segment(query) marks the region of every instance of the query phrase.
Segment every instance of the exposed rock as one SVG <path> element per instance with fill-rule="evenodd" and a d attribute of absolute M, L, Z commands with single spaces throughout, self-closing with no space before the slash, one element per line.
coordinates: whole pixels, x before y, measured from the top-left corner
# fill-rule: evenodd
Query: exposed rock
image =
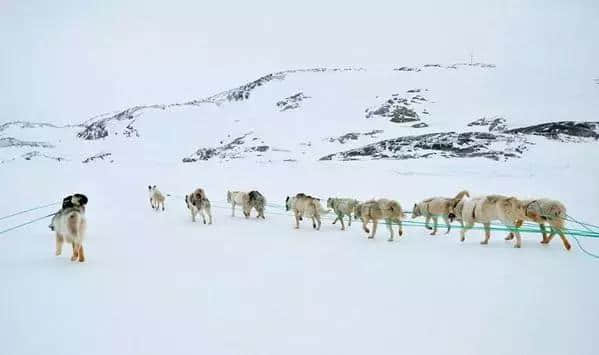
<path fill-rule="evenodd" d="M 413 67 L 401 66 L 403 67 L 397 68 L 392 69 L 395 71 L 399 71 L 416 72 L 420 72 L 421 70 L 421 69 Z"/>
<path fill-rule="evenodd" d="M 214 148 L 212 147 L 198 149 L 195 153 L 188 157 L 183 158 L 183 162 L 194 162 L 202 160 L 209 160 L 215 158 L 221 159 L 223 160 L 236 159 L 244 157 L 243 153 L 258 152 L 262 152 L 267 151 L 270 147 L 265 145 L 248 147 L 244 149 L 241 147 L 246 143 L 246 139 L 254 132 L 249 132 L 234 139 L 230 142 Z"/>
<path fill-rule="evenodd" d="M 543 136 L 550 139 L 559 140 L 577 140 L 585 138 L 599 139 L 599 122 L 587 122 L 565 121 L 561 121 L 559 122 L 552 122 L 518 128 L 505 131 L 505 133 L 517 133 Z"/>
<path fill-rule="evenodd" d="M 276 103 L 276 105 L 281 112 L 285 111 L 299 108 L 301 102 L 305 100 L 305 99 L 309 99 L 311 97 L 305 95 L 301 92 L 300 92 L 296 94 L 288 97 Z"/>
<path fill-rule="evenodd" d="M 401 137 L 390 139 L 367 145 L 363 147 L 325 156 L 319 160 L 356 160 L 361 158 L 374 159 L 408 159 L 438 157 L 450 158 L 481 157 L 497 160 L 506 160 L 510 158 L 519 158 L 531 143 L 521 136 L 488 133 L 484 132 L 469 132 L 463 133 L 446 132 L 412 136 Z"/>
<path fill-rule="evenodd" d="M 1 124 L 0 125 L 0 132 L 4 131 L 5 130 L 12 126 L 16 126 L 23 129 L 26 128 L 58 128 L 75 127 L 73 126 L 59 126 L 49 123 L 38 122 L 16 121 L 11 121 L 13 122 L 9 122 Z"/>
<path fill-rule="evenodd" d="M 507 126 L 506 122 L 507 122 L 505 118 L 497 116 L 488 118 L 483 117 L 467 124 L 467 126 L 488 126 L 488 132 L 502 132 L 506 130 Z"/>
<path fill-rule="evenodd" d="M 54 148 L 54 145 L 46 142 L 28 141 L 24 141 L 10 137 L 0 138 L 0 148 L 15 147 L 28 147 L 49 148 Z"/>
<path fill-rule="evenodd" d="M 87 158 L 82 161 L 82 163 L 89 163 L 95 161 L 101 160 L 110 159 L 110 164 L 111 163 L 113 163 L 113 160 L 111 158 L 112 154 L 110 153 L 99 153 L 95 155 Z"/>
<path fill-rule="evenodd" d="M 423 128 L 428 127 L 428 124 L 427 124 L 423 122 L 419 122 L 421 123 L 414 124 L 410 127 L 415 128 Z"/>
<path fill-rule="evenodd" d="M 22 155 L 21 157 L 26 160 L 30 160 L 33 158 L 45 158 L 58 161 L 58 162 L 66 160 L 66 159 L 62 157 L 58 157 L 45 154 L 38 151 L 32 151 Z"/>
<path fill-rule="evenodd" d="M 366 118 L 370 118 L 374 116 L 386 117 L 390 118 L 390 121 L 396 123 L 402 123 L 420 121 L 420 118 L 418 114 L 414 109 L 410 107 L 413 104 L 420 104 L 428 100 L 420 95 L 416 95 L 409 99 L 404 97 L 399 96 L 399 94 L 393 94 L 391 98 L 387 100 L 379 106 L 370 107 L 365 110 Z"/>
<path fill-rule="evenodd" d="M 332 137 L 326 138 L 327 141 L 332 142 L 336 142 L 336 141 L 344 145 L 346 141 L 351 140 L 356 140 L 361 136 L 368 136 L 372 138 L 374 138 L 385 131 L 381 130 L 373 130 L 373 131 L 362 133 L 355 132 L 351 132 L 341 136 L 337 137 Z"/>

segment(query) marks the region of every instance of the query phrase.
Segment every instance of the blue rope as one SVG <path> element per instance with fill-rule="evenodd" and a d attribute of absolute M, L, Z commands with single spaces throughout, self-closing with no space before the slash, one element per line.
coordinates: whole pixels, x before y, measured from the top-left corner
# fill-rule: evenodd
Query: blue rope
<path fill-rule="evenodd" d="M 52 203 L 50 204 L 49 204 L 33 208 L 25 210 L 18 212 L 2 217 L 0 217 L 0 220 L 2 220 L 19 215 L 25 213 L 40 209 L 56 205 L 60 204 L 58 203 Z"/>
<path fill-rule="evenodd" d="M 37 218 L 28 222 L 9 228 L 5 230 L 0 231 L 0 235 L 8 232 L 22 227 L 36 222 L 47 218 L 55 215 L 57 213 L 53 213 L 42 217 Z"/>

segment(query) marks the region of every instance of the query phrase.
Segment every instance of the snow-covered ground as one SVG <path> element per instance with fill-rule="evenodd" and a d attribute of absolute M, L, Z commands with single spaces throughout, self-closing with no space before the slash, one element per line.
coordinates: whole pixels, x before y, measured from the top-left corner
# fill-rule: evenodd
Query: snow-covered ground
<path fill-rule="evenodd" d="M 74 162 L 16 161 L 0 170 L 4 202 L 0 207 L 0 216 L 57 200 L 73 192 L 85 192 L 90 200 L 88 207 L 87 262 L 80 264 L 69 262 L 69 249 L 60 257 L 54 256 L 54 238 L 45 220 L 0 236 L 0 354 L 41 354 L 395 354 L 400 353 L 461 354 L 597 354 L 599 341 L 594 332 L 599 315 L 599 289 L 596 280 L 599 264 L 575 247 L 568 253 L 557 239 L 550 246 L 539 245 L 539 235 L 525 234 L 523 248 L 517 250 L 496 231 L 487 247 L 479 245 L 483 233 L 472 230 L 464 243 L 459 243 L 457 228 L 448 235 L 430 236 L 424 228 L 406 227 L 404 236 L 394 243 L 386 242 L 387 230 L 380 227 L 375 240 L 368 240 L 357 222 L 344 232 L 328 218 L 318 233 L 305 221 L 299 230 L 292 229 L 292 218 L 279 209 L 268 208 L 265 221 L 232 216 L 224 201 L 227 189 L 259 189 L 270 203 L 282 205 L 286 195 L 305 192 L 324 198 L 331 196 L 396 198 L 408 211 L 415 201 L 434 195 L 453 195 L 464 187 L 476 195 L 490 192 L 528 196 L 549 196 L 564 201 L 571 215 L 596 224 L 599 211 L 595 198 L 599 195 L 597 157 L 596 143 L 565 143 L 545 141 L 532 147 L 526 158 L 500 162 L 480 158 L 342 162 L 324 161 L 257 163 L 249 160 L 213 161 L 189 164 L 134 160 L 118 163 L 99 162 L 92 166 Z M 146 185 L 155 183 L 166 193 L 182 195 L 201 185 L 213 203 L 214 225 L 193 224 L 182 200 L 169 196 L 164 213 L 150 210 Z M 52 212 L 52 207 L 0 222 L 0 229 Z M 599 241 L 584 237 L 580 240 L 589 250 L 599 251 Z"/>

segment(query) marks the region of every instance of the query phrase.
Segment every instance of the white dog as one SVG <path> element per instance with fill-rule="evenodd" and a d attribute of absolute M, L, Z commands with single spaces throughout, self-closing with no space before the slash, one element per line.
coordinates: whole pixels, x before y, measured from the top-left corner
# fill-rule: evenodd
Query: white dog
<path fill-rule="evenodd" d="M 163 212 L 165 209 L 164 203 L 165 201 L 165 196 L 160 192 L 156 186 L 156 185 L 152 186 L 148 186 L 149 197 L 151 205 L 151 207 L 157 211 L 158 211 L 161 205 Z"/>
<path fill-rule="evenodd" d="M 84 239 L 87 225 L 85 215 L 85 208 L 82 206 L 74 206 L 60 210 L 55 216 L 53 220 L 53 227 L 56 233 L 56 256 L 61 255 L 62 251 L 62 247 L 65 240 L 72 244 L 73 250 L 71 261 L 77 261 L 81 262 L 85 261 L 84 249 L 82 244 Z"/>
<path fill-rule="evenodd" d="M 461 236 L 461 241 L 464 241 L 466 232 L 473 227 L 476 222 L 483 224 L 485 232 L 485 239 L 480 244 L 488 244 L 490 236 L 490 230 L 491 222 L 497 220 L 503 223 L 504 225 L 513 230 L 516 237 L 516 248 L 521 248 L 521 237 L 518 229 L 522 224 L 523 219 L 525 218 L 524 207 L 521 201 L 514 197 L 509 197 L 498 195 L 489 195 L 473 198 L 464 198 L 455 205 L 450 213 L 450 218 L 455 218 L 459 220 L 462 225 Z"/>

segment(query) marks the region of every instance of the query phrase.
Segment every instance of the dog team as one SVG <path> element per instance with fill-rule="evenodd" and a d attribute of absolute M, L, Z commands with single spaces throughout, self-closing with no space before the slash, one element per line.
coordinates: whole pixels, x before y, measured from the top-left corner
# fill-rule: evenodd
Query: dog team
<path fill-rule="evenodd" d="M 456 220 L 461 224 L 460 237 L 461 241 L 465 240 L 466 234 L 477 222 L 483 225 L 485 236 L 481 244 L 488 244 L 492 222 L 499 221 L 511 230 L 504 240 L 515 240 L 514 247 L 520 248 L 522 244 L 519 229 L 525 221 L 533 222 L 539 225 L 542 236 L 541 244 L 549 244 L 556 234 L 560 236 L 565 248 L 570 251 L 571 246 L 564 233 L 566 216 L 566 208 L 561 202 L 545 198 L 525 200 L 501 195 L 490 195 L 471 197 L 468 191 L 463 190 L 454 197 L 432 197 L 414 204 L 411 214 L 412 218 L 425 217 L 425 228 L 432 230 L 431 235 L 436 235 L 438 226 L 438 219 L 442 218 L 447 228 L 446 235 L 451 231 L 451 222 Z M 300 222 L 305 218 L 310 218 L 314 229 L 320 230 L 322 222 L 320 216 L 333 212 L 335 216 L 333 223 L 340 222 L 342 231 L 346 229 L 344 218 L 347 218 L 347 226 L 351 226 L 352 218 L 361 220 L 363 229 L 370 240 L 375 237 L 379 221 L 384 221 L 389 231 L 388 241 L 394 241 L 393 223 L 398 226 L 398 237 L 403 235 L 402 225 L 405 215 L 400 204 L 394 200 L 384 198 L 362 202 L 355 199 L 330 197 L 326 200 L 327 210 L 322 206 L 319 198 L 302 193 L 292 196 L 287 196 L 285 200 L 285 209 L 293 213 L 295 228 L 299 230 Z M 61 209 L 53 217 L 49 228 L 56 233 L 56 255 L 61 255 L 64 240 L 72 244 L 73 252 L 71 261 L 85 262 L 83 243 L 86 230 L 85 208 L 89 199 L 81 193 L 64 197 Z M 235 217 L 235 206 L 241 206 L 245 217 L 249 219 L 252 208 L 257 212 L 257 218 L 265 219 L 264 212 L 267 200 L 260 192 L 253 190 L 248 192 L 238 191 L 227 191 L 227 201 L 231 206 L 231 215 Z M 197 188 L 185 197 L 185 203 L 194 221 L 199 213 L 204 224 L 212 224 L 211 204 L 203 188 Z M 151 208 L 157 211 L 165 211 L 166 196 L 154 185 L 149 185 L 148 190 Z"/>

